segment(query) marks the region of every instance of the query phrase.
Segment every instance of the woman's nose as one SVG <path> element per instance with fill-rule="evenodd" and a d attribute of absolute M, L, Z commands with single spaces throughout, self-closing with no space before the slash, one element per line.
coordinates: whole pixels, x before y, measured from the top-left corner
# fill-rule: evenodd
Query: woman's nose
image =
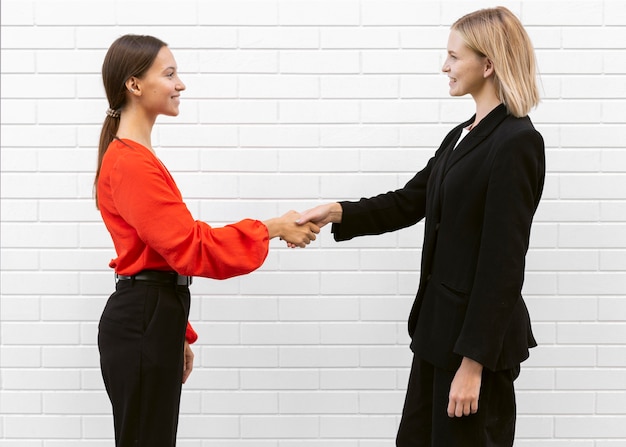
<path fill-rule="evenodd" d="M 445 73 L 445 72 L 449 71 L 449 68 L 448 61 L 446 60 L 443 65 L 441 69 L 441 71 Z"/>

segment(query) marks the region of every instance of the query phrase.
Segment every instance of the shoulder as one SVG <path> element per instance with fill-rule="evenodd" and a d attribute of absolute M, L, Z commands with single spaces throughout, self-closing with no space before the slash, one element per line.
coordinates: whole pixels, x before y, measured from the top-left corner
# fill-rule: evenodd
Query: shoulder
<path fill-rule="evenodd" d="M 542 176 L 545 169 L 545 147 L 542 135 L 537 131 L 528 117 L 517 118 L 509 115 L 501 124 L 494 133 L 495 137 L 490 156 L 492 171 L 504 173 L 512 179 L 523 175 Z"/>
<path fill-rule="evenodd" d="M 124 169 L 137 170 L 139 167 L 149 165 L 158 166 L 156 157 L 145 147 L 131 140 L 125 140 L 115 139 L 110 144 L 105 155 L 111 165 L 117 169 L 123 168 Z"/>
<path fill-rule="evenodd" d="M 537 131 L 529 117 L 523 117 L 519 118 L 509 115 L 497 126 L 491 136 L 490 152 L 492 159 L 498 159 L 509 158 L 516 159 L 529 157 L 534 159 L 541 160 L 545 158 L 545 145 L 541 133 Z"/>
<path fill-rule="evenodd" d="M 146 148 L 129 140 L 114 140 L 108 148 L 103 160 L 101 175 L 108 177 L 113 184 L 118 185 L 124 184 L 135 185 L 144 184 L 156 181 L 161 182 L 166 178 L 163 167 L 155 156 Z"/>
<path fill-rule="evenodd" d="M 498 128 L 496 132 L 499 137 L 504 141 L 525 140 L 532 141 L 543 144 L 543 137 L 536 129 L 528 116 L 518 118 L 511 115 L 508 115 Z"/>

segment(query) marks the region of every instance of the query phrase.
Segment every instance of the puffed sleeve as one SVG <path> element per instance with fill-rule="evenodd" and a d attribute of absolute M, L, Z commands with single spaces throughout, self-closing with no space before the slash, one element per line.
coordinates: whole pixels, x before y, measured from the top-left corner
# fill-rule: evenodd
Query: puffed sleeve
<path fill-rule="evenodd" d="M 136 232 L 138 237 L 150 248 L 160 254 L 175 271 L 182 275 L 199 276 L 217 279 L 223 279 L 248 273 L 260 267 L 267 256 L 269 245 L 269 234 L 266 226 L 260 221 L 248 219 L 222 227 L 214 228 L 202 221 L 194 220 L 169 173 L 156 159 L 152 159 L 134 151 L 129 151 L 126 155 L 120 157 L 111 173 L 111 187 L 113 200 L 118 213 Z"/>

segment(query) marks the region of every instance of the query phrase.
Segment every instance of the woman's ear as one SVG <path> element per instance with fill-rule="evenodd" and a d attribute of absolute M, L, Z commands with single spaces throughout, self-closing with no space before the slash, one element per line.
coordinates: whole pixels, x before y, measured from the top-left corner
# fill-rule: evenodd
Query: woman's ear
<path fill-rule="evenodd" d="M 132 94 L 140 94 L 138 85 L 137 80 L 135 77 L 131 77 L 126 81 L 125 85 L 128 91 Z"/>
<path fill-rule="evenodd" d="M 493 62 L 488 58 L 485 58 L 484 69 L 483 75 L 485 79 L 491 76 L 495 73 L 495 70 Z"/>

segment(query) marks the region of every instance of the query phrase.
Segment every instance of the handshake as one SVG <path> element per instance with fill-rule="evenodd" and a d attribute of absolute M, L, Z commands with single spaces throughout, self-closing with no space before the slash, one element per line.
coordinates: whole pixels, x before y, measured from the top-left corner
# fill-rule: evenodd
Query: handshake
<path fill-rule="evenodd" d="M 321 228 L 329 223 L 340 223 L 342 218 L 342 209 L 340 204 L 336 202 L 317 206 L 302 213 L 294 211 L 290 211 L 282 216 L 268 220 L 264 222 L 268 229 L 270 238 L 278 237 L 286 242 L 288 247 L 292 248 L 299 247 L 303 248 L 315 239 Z"/>

